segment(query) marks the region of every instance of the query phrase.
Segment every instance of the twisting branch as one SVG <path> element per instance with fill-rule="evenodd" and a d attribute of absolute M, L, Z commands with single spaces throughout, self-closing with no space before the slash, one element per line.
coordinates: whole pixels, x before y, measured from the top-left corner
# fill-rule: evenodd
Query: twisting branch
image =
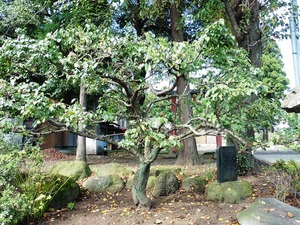
<path fill-rule="evenodd" d="M 222 129 L 220 125 L 215 125 L 211 123 L 205 121 L 205 119 L 201 118 L 193 118 L 185 124 L 179 125 L 178 125 L 173 129 L 187 129 L 187 131 L 176 138 L 180 139 L 178 140 L 183 140 L 189 137 L 194 136 L 216 135 L 217 135 L 223 132 L 229 135 L 238 142 L 245 146 L 247 146 L 247 141 L 235 134 L 231 130 L 224 128 Z M 204 122 L 200 124 L 195 127 L 191 126 L 192 122 L 197 121 L 195 120 L 202 121 Z"/>
<path fill-rule="evenodd" d="M 248 144 L 247 141 L 236 135 L 231 131 L 227 129 L 223 129 L 223 131 L 229 135 L 234 139 L 245 146 L 249 145 Z"/>
<path fill-rule="evenodd" d="M 126 94 L 129 99 L 132 95 L 132 93 L 130 89 L 126 83 L 120 79 L 116 77 L 112 76 L 102 76 L 102 78 L 104 78 L 109 79 L 113 81 L 119 85 L 123 88 L 124 88 Z"/>
<path fill-rule="evenodd" d="M 153 93 L 157 96 L 160 97 L 165 95 L 174 90 L 177 85 L 178 78 L 176 78 L 176 79 L 172 85 L 172 87 L 171 85 L 168 89 L 159 91 L 154 89 L 153 85 L 149 83 L 148 86 Z"/>
<path fill-rule="evenodd" d="M 136 100 L 140 91 L 143 91 L 147 89 L 146 87 L 141 87 L 137 89 L 132 93 L 132 95 L 130 99 L 131 105 L 135 105 Z"/>

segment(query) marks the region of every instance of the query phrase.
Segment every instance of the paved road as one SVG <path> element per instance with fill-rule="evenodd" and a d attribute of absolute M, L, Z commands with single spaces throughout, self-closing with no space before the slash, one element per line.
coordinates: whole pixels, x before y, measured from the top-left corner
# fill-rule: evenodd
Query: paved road
<path fill-rule="evenodd" d="M 268 163 L 272 164 L 276 162 L 278 160 L 282 159 L 286 161 L 292 160 L 292 159 L 299 163 L 300 163 L 300 154 L 297 152 L 280 145 L 274 145 L 276 146 L 271 146 L 265 150 L 257 149 L 259 150 L 254 151 L 254 156 L 259 159 Z"/>
<path fill-rule="evenodd" d="M 274 145 L 276 146 L 271 146 L 265 150 L 257 149 L 259 150 L 254 151 L 254 156 L 259 159 L 268 163 L 271 164 L 275 163 L 278 160 L 282 159 L 286 161 L 288 161 L 292 159 L 299 163 L 300 163 L 300 154 L 297 152 L 287 148 L 287 147 L 280 145 Z M 201 145 L 203 146 L 198 146 L 198 150 L 200 154 L 202 154 L 206 152 L 214 152 L 216 148 L 215 145 Z"/>

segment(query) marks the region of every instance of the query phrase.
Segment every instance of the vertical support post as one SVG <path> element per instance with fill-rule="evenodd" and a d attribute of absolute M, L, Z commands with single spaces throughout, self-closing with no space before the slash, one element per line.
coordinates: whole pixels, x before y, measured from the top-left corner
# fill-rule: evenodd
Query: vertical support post
<path fill-rule="evenodd" d="M 222 135 L 221 134 L 217 134 L 216 137 L 216 142 L 217 148 L 221 147 L 222 145 Z"/>

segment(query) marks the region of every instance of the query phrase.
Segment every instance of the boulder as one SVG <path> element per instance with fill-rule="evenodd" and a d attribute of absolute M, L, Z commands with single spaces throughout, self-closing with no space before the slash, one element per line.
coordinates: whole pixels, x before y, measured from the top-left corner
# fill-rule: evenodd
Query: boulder
<path fill-rule="evenodd" d="M 294 112 L 299 113 L 300 111 L 300 87 L 295 87 L 290 93 L 289 92 L 283 101 L 282 100 L 281 107 L 288 112 Z"/>
<path fill-rule="evenodd" d="M 247 208 L 237 214 L 238 222 L 242 225 L 277 225 L 281 224 L 292 225 L 300 225 L 300 209 L 291 206 L 276 199 L 272 198 L 259 198 Z"/>
<path fill-rule="evenodd" d="M 116 163 L 107 163 L 109 164 L 99 165 L 93 165 L 91 166 L 91 170 L 98 176 L 119 175 L 117 176 L 121 177 L 128 177 L 133 174 L 134 174 L 133 170 L 126 167 L 120 164 Z"/>
<path fill-rule="evenodd" d="M 133 174 L 129 176 L 126 181 L 126 189 L 130 189 L 128 190 L 132 189 L 133 182 L 134 178 L 134 174 Z"/>
<path fill-rule="evenodd" d="M 146 189 L 147 191 L 154 188 L 157 178 L 156 176 L 149 176 L 147 185 Z M 127 189 L 131 189 L 133 184 L 134 176 L 135 175 L 130 175 L 132 176 L 129 176 L 126 183 L 126 187 Z"/>
<path fill-rule="evenodd" d="M 205 179 L 205 178 L 197 176 L 198 177 L 189 177 L 184 179 L 182 183 L 182 189 L 189 192 L 204 192 L 205 186 L 207 183 Z"/>
<path fill-rule="evenodd" d="M 83 182 L 82 187 L 88 190 L 88 191 L 97 193 L 102 192 L 108 192 L 115 193 L 121 191 L 125 186 L 125 185 L 122 179 L 119 177 L 115 175 L 110 175 L 106 176 L 94 176 L 90 177 L 86 180 Z"/>
<path fill-rule="evenodd" d="M 252 195 L 253 191 L 253 189 L 251 185 L 248 181 L 242 180 L 238 180 L 240 181 L 232 181 L 221 183 L 220 183 L 216 181 L 212 182 L 207 188 L 205 192 L 205 195 L 208 200 L 210 200 L 221 203 L 227 203 L 232 204 L 241 202 L 241 200 L 246 198 Z"/>
<path fill-rule="evenodd" d="M 92 172 L 86 162 L 82 161 L 59 161 L 61 162 L 57 162 L 51 170 L 51 174 L 57 175 L 56 174 L 72 178 L 73 180 L 77 180 L 85 178 L 91 175 Z"/>
<path fill-rule="evenodd" d="M 168 172 L 169 171 L 174 173 L 175 174 L 179 174 L 183 171 L 182 170 L 180 167 L 172 166 L 167 166 L 169 167 L 163 166 L 152 166 L 150 172 L 150 176 L 157 176 L 162 173 L 164 172 Z"/>
<path fill-rule="evenodd" d="M 149 176 L 147 185 L 146 190 L 148 190 L 153 189 L 157 181 L 157 177 L 155 176 Z"/>
<path fill-rule="evenodd" d="M 50 199 L 49 207 L 52 208 L 59 209 L 64 207 L 68 205 L 68 203 L 72 202 L 78 198 L 80 192 L 80 188 L 78 184 L 73 179 L 61 176 L 60 177 L 56 176 L 50 180 L 55 180 L 55 184 L 51 183 L 49 184 L 52 189 L 52 191 L 53 195 L 51 201 Z"/>
<path fill-rule="evenodd" d="M 156 196 L 166 196 L 174 193 L 178 190 L 179 186 L 179 182 L 176 176 L 173 172 L 167 171 L 159 174 L 156 181 L 153 191 L 153 195 Z"/>
<path fill-rule="evenodd" d="M 116 193 L 122 191 L 125 187 L 124 181 L 118 176 L 114 175 L 110 175 L 111 179 L 111 183 L 109 187 L 106 190 L 111 193 Z"/>

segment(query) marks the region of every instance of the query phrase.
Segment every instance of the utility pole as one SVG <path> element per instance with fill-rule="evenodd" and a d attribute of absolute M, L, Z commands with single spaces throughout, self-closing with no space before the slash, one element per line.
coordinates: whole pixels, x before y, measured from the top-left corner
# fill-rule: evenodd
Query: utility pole
<path fill-rule="evenodd" d="M 298 7 L 297 0 L 291 0 L 292 10 L 292 15 L 290 18 L 290 30 L 292 46 L 293 61 L 294 69 L 295 81 L 296 87 L 299 87 L 300 85 L 300 45 L 299 26 L 299 22 Z"/>

